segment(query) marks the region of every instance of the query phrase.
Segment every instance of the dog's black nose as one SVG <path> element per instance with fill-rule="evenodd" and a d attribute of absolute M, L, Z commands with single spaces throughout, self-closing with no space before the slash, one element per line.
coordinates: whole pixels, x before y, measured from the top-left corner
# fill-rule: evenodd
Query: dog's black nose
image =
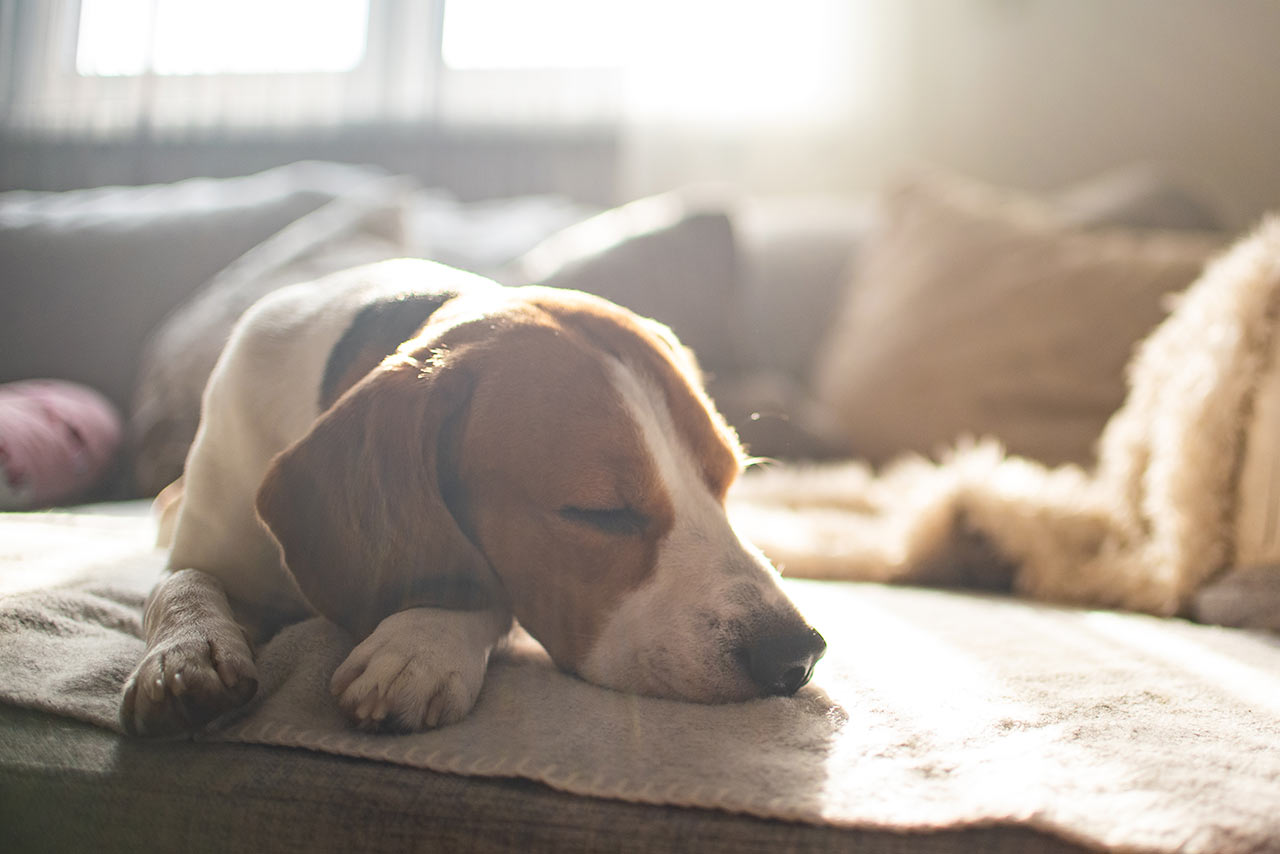
<path fill-rule="evenodd" d="M 811 678 L 814 666 L 826 651 L 826 642 L 816 630 L 806 626 L 802 631 L 788 634 L 769 634 L 759 638 L 746 647 L 745 651 L 748 673 L 764 695 L 792 695 Z"/>

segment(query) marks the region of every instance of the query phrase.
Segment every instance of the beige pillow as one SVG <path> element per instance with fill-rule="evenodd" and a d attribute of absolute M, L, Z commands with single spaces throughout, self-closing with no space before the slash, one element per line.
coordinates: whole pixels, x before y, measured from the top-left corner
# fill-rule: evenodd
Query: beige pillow
<path fill-rule="evenodd" d="M 1013 452 L 1051 463 L 1090 463 L 1103 425 L 1125 398 L 1124 368 L 1135 345 L 1166 313 L 1165 296 L 1188 286 L 1221 241 L 1204 234 L 1109 229 L 1088 231 L 1069 226 L 1053 209 L 1030 198 L 932 171 L 904 180 L 883 196 L 880 227 L 867 244 L 817 366 L 817 395 L 832 411 L 856 454 L 878 464 L 907 451 L 933 453 L 964 435 L 995 436 Z"/>

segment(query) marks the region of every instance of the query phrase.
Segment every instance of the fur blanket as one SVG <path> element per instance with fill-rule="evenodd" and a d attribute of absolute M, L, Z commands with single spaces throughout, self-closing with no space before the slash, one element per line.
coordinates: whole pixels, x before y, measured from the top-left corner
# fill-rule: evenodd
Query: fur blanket
<path fill-rule="evenodd" d="M 1100 436 L 1096 468 L 1050 467 L 1007 455 L 994 441 L 963 442 L 935 463 L 919 458 L 905 459 L 877 474 L 861 464 L 771 468 L 745 478 L 736 495 L 735 518 L 744 531 L 792 576 L 1005 588 L 1039 599 L 1170 615 L 1192 615 L 1215 622 L 1280 628 L 1280 568 L 1243 564 L 1239 556 L 1254 562 L 1276 548 L 1275 472 L 1261 450 L 1250 456 L 1250 446 L 1269 447 L 1280 423 L 1259 401 L 1275 393 L 1272 361 L 1280 299 L 1280 217 L 1273 217 L 1206 268 L 1201 278 L 1179 297 L 1167 319 L 1141 344 L 1129 368 L 1127 400 Z"/>

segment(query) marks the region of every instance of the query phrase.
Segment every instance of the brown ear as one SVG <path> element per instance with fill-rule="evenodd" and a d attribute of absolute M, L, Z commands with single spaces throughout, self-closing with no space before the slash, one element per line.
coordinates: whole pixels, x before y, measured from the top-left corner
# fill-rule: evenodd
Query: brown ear
<path fill-rule="evenodd" d="M 318 419 L 309 432 L 273 460 L 257 495 L 258 512 L 283 549 L 284 562 L 313 609 L 362 638 L 387 615 L 411 607 L 479 608 L 493 605 L 501 593 L 486 559 L 460 528 L 441 494 L 441 446 L 470 397 L 471 381 L 457 365 L 437 358 L 425 364 L 399 355 L 371 372 Z"/>

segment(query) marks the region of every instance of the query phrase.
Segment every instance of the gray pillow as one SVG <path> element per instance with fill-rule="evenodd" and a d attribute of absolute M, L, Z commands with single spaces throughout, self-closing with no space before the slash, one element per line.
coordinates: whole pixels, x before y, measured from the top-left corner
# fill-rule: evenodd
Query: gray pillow
<path fill-rule="evenodd" d="M 106 395 L 122 411 L 128 411 L 143 340 L 157 322 L 226 265 L 297 218 L 383 175 L 367 168 L 320 163 L 300 163 L 246 177 L 220 180 L 195 179 L 168 185 L 105 188 L 58 193 L 10 192 L 0 196 L 0 382 L 35 377 L 59 378 L 85 383 Z"/>
<path fill-rule="evenodd" d="M 413 180 L 401 178 L 385 178 L 370 182 L 349 195 L 335 200 L 292 223 L 239 258 L 161 323 L 150 338 L 143 353 L 129 426 L 134 452 L 134 474 L 137 487 L 145 494 L 154 494 L 180 475 L 199 421 L 202 391 L 235 322 L 256 300 L 280 287 L 310 280 L 354 266 L 409 254 L 404 234 L 405 211 Z"/>
<path fill-rule="evenodd" d="M 736 364 L 732 335 L 735 281 L 735 248 L 729 217 L 722 207 L 710 201 L 695 200 L 678 192 L 644 198 L 605 212 L 555 234 L 527 253 L 503 279 L 515 283 L 540 283 L 594 293 L 669 325 L 686 345 L 693 349 L 703 367 L 713 372 Z"/>

